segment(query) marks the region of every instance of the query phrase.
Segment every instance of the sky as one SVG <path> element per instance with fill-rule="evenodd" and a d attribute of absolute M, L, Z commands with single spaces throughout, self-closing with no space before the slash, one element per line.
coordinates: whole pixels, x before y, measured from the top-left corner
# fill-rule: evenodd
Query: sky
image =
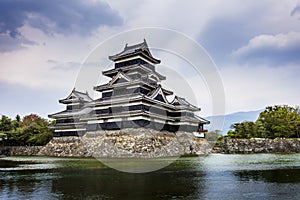
<path fill-rule="evenodd" d="M 168 0 L 162 1 L 156 0 L 150 1 L 140 0 L 122 1 L 112 0 L 108 1 L 88 0 L 55 0 L 51 1 L 29 0 L 0 0 L 0 114 L 15 117 L 18 113 L 22 116 L 32 113 L 45 117 L 49 114 L 63 110 L 64 106 L 59 104 L 58 100 L 67 96 L 74 87 L 83 63 L 93 50 L 99 45 L 114 35 L 130 30 L 147 27 L 153 27 L 170 30 L 182 34 L 201 45 L 214 62 L 223 83 L 225 98 L 225 113 L 231 113 L 241 111 L 259 110 L 269 105 L 276 105 L 287 104 L 293 106 L 299 105 L 300 93 L 298 88 L 300 83 L 300 2 L 296 0 L 248 0 L 174 1 Z M 209 100 L 205 100 L 197 106 L 202 107 L 202 115 L 207 116 L 212 115 Z M 120 44 L 121 51 L 127 40 Z M 180 88 L 169 87 L 180 92 Z M 141 42 L 143 38 L 139 38 L 136 43 Z M 179 74 L 185 71 L 179 68 Z M 165 75 L 172 78 L 172 73 Z M 108 55 L 116 53 L 108 51 Z M 160 72 L 165 72 L 162 66 Z"/>

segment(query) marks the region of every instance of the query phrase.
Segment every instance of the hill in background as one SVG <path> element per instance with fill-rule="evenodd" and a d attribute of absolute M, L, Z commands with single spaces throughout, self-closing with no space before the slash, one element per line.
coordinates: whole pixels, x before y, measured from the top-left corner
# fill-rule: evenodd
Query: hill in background
<path fill-rule="evenodd" d="M 221 134 L 223 135 L 227 133 L 230 129 L 230 126 L 235 123 L 246 121 L 251 121 L 255 122 L 258 117 L 261 111 L 262 113 L 263 109 L 260 110 L 252 111 L 245 111 L 237 112 L 225 115 L 223 130 L 221 130 Z M 210 120 L 212 119 L 212 116 L 209 116 L 207 117 L 204 118 Z M 206 126 L 209 131 L 212 131 L 210 127 L 210 125 Z M 215 116 L 218 117 L 222 117 L 220 116 Z"/>

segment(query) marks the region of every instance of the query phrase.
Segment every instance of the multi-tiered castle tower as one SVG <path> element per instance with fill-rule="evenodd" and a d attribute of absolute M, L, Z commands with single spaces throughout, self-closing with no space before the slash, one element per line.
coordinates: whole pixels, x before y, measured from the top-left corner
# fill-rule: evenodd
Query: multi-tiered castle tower
<path fill-rule="evenodd" d="M 80 136 L 87 132 L 91 132 L 99 130 L 111 130 L 127 128 L 149 128 L 157 130 L 164 130 L 172 132 L 180 131 L 193 132 L 205 132 L 203 125 L 210 122 L 200 117 L 193 113 L 201 110 L 192 105 L 182 97 L 175 96 L 173 100 L 169 102 L 166 96 L 173 95 L 173 92 L 163 88 L 160 82 L 166 79 L 166 77 L 158 73 L 154 66 L 161 61 L 153 57 L 148 47 L 145 39 L 142 43 L 130 46 L 127 43 L 123 51 L 115 55 L 109 57 L 115 64 L 113 69 L 101 72 L 111 79 L 108 83 L 94 87 L 94 90 L 102 93 L 102 97 L 93 101 L 87 94 L 79 92 L 74 89 L 68 97 L 58 102 L 67 104 L 67 110 L 54 114 L 48 116 L 57 120 L 54 129 L 54 136 L 63 136 L 76 135 Z"/>

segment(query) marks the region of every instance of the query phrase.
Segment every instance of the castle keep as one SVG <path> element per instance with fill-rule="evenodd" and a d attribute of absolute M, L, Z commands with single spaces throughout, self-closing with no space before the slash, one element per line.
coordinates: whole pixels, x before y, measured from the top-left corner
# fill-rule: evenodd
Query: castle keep
<path fill-rule="evenodd" d="M 173 92 L 163 88 L 161 82 L 167 78 L 156 71 L 156 66 L 161 61 L 153 57 L 148 47 L 146 40 L 141 43 L 130 46 L 126 44 L 123 51 L 115 55 L 109 56 L 109 59 L 114 62 L 114 68 L 101 73 L 111 79 L 108 83 L 94 87 L 95 91 L 101 92 L 102 97 L 94 100 L 86 93 L 79 92 L 74 89 L 65 99 L 59 100 L 59 102 L 66 105 L 66 110 L 48 116 L 56 120 L 56 124 L 54 127 L 54 136 L 82 136 L 87 132 L 91 132 L 99 130 L 113 130 L 127 128 L 149 128 L 157 130 L 163 130 L 171 132 L 181 131 L 202 133 L 206 131 L 203 127 L 208 121 L 196 115 L 195 112 L 200 111 L 200 109 L 191 104 L 184 98 L 175 95 L 173 101 L 169 101 L 165 96 L 173 95 Z"/>

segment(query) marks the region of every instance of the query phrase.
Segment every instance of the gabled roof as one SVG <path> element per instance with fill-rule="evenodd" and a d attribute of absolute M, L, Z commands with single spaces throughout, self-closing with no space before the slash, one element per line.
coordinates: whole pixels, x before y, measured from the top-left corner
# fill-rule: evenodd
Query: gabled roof
<path fill-rule="evenodd" d="M 192 110 L 198 111 L 201 109 L 199 108 L 198 108 L 195 106 L 191 104 L 184 98 L 176 96 L 175 96 L 172 102 L 171 103 L 172 105 L 177 106 L 182 106 L 188 108 Z"/>
<path fill-rule="evenodd" d="M 162 88 L 161 85 L 158 85 L 155 90 L 151 91 L 148 95 L 148 97 L 152 99 L 155 99 L 160 100 L 156 98 L 160 95 L 162 95 L 160 96 L 164 99 L 162 99 L 165 103 L 169 103 L 167 99 L 166 98 L 165 93 L 164 93 Z"/>
<path fill-rule="evenodd" d="M 148 47 L 146 40 L 144 39 L 145 40 L 141 43 L 129 46 L 130 45 L 126 44 L 123 51 L 117 54 L 110 56 L 109 57 L 110 60 L 115 61 L 131 56 L 134 56 L 139 54 L 144 57 L 151 61 L 152 62 L 156 64 L 159 64 L 160 62 L 161 61 L 153 57 Z"/>
<path fill-rule="evenodd" d="M 111 85 L 115 83 L 120 79 L 122 79 L 126 82 L 130 82 L 131 80 L 131 78 L 129 77 L 121 71 L 118 71 L 118 72 L 109 83 L 110 85 L 111 83 Z"/>
<path fill-rule="evenodd" d="M 88 102 L 92 101 L 92 98 L 88 95 L 87 91 L 86 93 L 80 92 L 76 90 L 75 91 L 75 87 L 70 94 L 64 99 L 59 100 L 59 103 L 67 104 L 79 102 Z"/>

